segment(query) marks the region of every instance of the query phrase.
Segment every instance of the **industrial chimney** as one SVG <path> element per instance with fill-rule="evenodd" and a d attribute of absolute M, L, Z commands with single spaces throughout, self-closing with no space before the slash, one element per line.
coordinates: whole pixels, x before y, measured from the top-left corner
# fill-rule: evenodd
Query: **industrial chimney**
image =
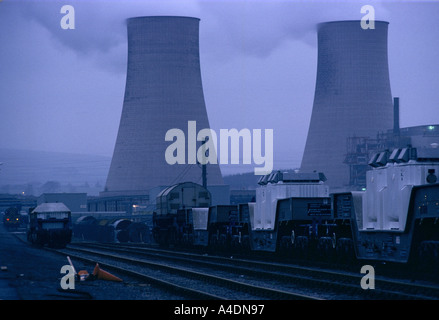
<path fill-rule="evenodd" d="M 313 171 L 322 172 L 326 175 L 331 191 L 342 190 L 349 184 L 349 166 L 343 163 L 346 155 L 347 137 L 366 137 L 375 138 L 378 133 L 392 129 L 393 121 L 393 107 L 389 76 L 387 49 L 387 42 L 388 22 L 375 21 L 375 29 L 362 29 L 360 21 L 337 21 L 318 24 L 318 61 L 315 94 L 311 120 L 301 166 L 301 171 Z"/>
<path fill-rule="evenodd" d="M 395 97 L 393 98 L 394 114 L 394 119 L 393 132 L 395 136 L 399 136 L 400 134 L 400 116 L 399 97 Z"/>
<path fill-rule="evenodd" d="M 124 101 L 116 143 L 105 189 L 101 196 L 147 194 L 148 190 L 160 186 L 167 186 L 186 181 L 202 184 L 202 170 L 199 164 L 168 164 L 165 159 L 165 150 L 173 142 L 165 141 L 166 132 L 171 129 L 181 129 L 188 138 L 188 121 L 196 121 L 197 130 L 210 128 L 204 99 L 201 76 L 199 52 L 199 18 L 186 17 L 155 16 L 131 18 L 127 20 L 128 38 L 128 61 Z M 207 164 L 207 185 L 222 185 L 223 181 L 219 166 L 214 164 Z"/>

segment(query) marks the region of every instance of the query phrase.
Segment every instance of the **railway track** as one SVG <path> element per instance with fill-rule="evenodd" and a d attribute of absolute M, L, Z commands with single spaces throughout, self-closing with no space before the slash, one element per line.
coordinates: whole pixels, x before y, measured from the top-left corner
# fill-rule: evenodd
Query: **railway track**
<path fill-rule="evenodd" d="M 203 299 L 308 299 L 432 299 L 439 299 L 439 287 L 430 285 L 380 278 L 375 278 L 375 290 L 362 290 L 360 283 L 363 275 L 359 274 L 284 264 L 242 259 L 237 259 L 157 249 L 130 245 L 112 244 L 88 244 L 71 244 L 64 253 L 75 254 L 101 260 L 106 259 L 145 269 L 159 271 L 161 281 L 165 272 L 173 275 L 168 282 L 179 283 L 184 288 L 195 287 L 199 297 L 201 292 L 209 291 L 211 296 L 206 295 Z M 175 276 L 191 280 L 186 280 L 176 280 Z M 107 267 L 114 267 L 110 263 Z"/>
<path fill-rule="evenodd" d="M 124 248 L 117 250 L 111 246 L 106 248 L 101 245 L 94 245 L 93 248 L 86 248 L 82 246 L 71 245 L 67 248 L 53 251 L 70 256 L 73 259 L 80 260 L 87 263 L 94 263 L 99 260 L 99 265 L 106 269 L 111 270 L 120 274 L 124 274 L 142 281 L 160 286 L 175 293 L 179 293 L 191 299 L 240 300 L 262 299 L 297 300 L 320 300 L 320 297 L 308 295 L 301 293 L 262 286 L 232 279 L 206 272 L 183 267 L 180 265 L 174 265 L 150 261 L 144 257 L 139 257 L 139 253 L 132 252 L 125 252 Z M 112 253 L 108 253 L 109 249 Z"/>
<path fill-rule="evenodd" d="M 240 259 L 186 252 L 153 248 L 143 245 L 132 244 L 72 243 L 66 249 L 56 250 L 51 250 L 94 265 L 98 261 L 102 267 L 118 273 L 127 275 L 142 282 L 156 285 L 190 299 L 213 299 L 217 300 L 226 299 L 300 299 L 304 300 L 323 299 L 408 299 L 439 300 L 439 286 L 435 284 L 375 277 L 375 290 L 362 290 L 360 284 L 363 275 L 350 272 L 329 270 L 325 268 L 307 267 L 282 263 L 269 262 L 252 259 Z M 174 274 L 171 278 L 164 277 L 165 269 L 167 273 Z M 145 271 L 153 268 L 157 274 Z M 21 241 L 26 242 L 22 237 L 16 234 Z"/>

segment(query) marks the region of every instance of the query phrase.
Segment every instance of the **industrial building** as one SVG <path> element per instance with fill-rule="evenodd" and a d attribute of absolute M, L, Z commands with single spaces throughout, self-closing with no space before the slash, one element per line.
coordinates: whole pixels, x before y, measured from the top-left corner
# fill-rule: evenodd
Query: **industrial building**
<path fill-rule="evenodd" d="M 71 212 L 79 213 L 87 212 L 87 193 L 42 193 L 37 199 L 37 205 L 40 205 L 44 203 L 62 203 L 69 208 Z"/>
<path fill-rule="evenodd" d="M 380 21 L 375 21 L 375 29 L 363 29 L 359 21 L 335 21 L 318 24 L 318 60 L 315 93 L 312 114 L 307 138 L 301 165 L 301 171 L 306 172 L 312 171 L 323 172 L 327 178 L 327 183 L 331 188 L 331 192 L 346 190 L 350 183 L 350 166 L 344 162 L 346 157 L 346 142 L 349 137 L 374 137 L 380 132 L 386 132 L 393 127 L 393 107 L 389 76 L 387 45 L 388 22 Z"/>
<path fill-rule="evenodd" d="M 439 148 L 439 123 L 432 125 L 424 125 L 401 128 L 397 127 L 384 133 L 378 133 L 374 136 L 368 137 L 348 137 L 346 147 L 346 155 L 344 163 L 349 166 L 349 190 L 363 190 L 366 186 L 366 171 L 370 170 L 369 162 L 373 154 L 385 150 L 393 150 L 397 148 L 404 148 L 408 146 L 420 149 L 425 148 Z M 399 123 L 397 120 L 395 123 Z"/>

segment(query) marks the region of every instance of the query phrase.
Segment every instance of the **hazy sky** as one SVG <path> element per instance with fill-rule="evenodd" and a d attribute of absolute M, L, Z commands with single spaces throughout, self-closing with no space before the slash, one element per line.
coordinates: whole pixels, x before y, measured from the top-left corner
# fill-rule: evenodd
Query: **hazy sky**
<path fill-rule="evenodd" d="M 112 155 L 118 129 L 125 87 L 127 44 L 125 19 L 134 16 L 163 15 L 182 15 L 200 18 L 200 49 L 202 77 L 207 109 L 212 129 L 274 129 L 274 154 L 275 168 L 290 168 L 300 166 L 312 109 L 317 63 L 316 23 L 335 20 L 359 20 L 364 16 L 360 11 L 365 4 L 374 6 L 376 19 L 389 21 L 389 58 L 392 95 L 400 97 L 401 113 L 401 126 L 409 126 L 439 123 L 439 2 L 405 1 L 297 1 L 293 0 L 225 1 L 193 0 L 161 1 L 39 1 L 0 0 L 0 148 L 14 148 L 89 154 Z M 75 8 L 75 30 L 61 29 L 61 7 L 67 3 Z"/>

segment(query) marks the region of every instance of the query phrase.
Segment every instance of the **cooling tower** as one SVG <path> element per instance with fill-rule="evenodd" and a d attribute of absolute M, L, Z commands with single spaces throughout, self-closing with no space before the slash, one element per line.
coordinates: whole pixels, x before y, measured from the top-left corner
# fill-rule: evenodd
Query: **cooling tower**
<path fill-rule="evenodd" d="M 318 59 L 316 83 L 314 101 L 310 124 L 301 166 L 301 171 L 310 171 L 325 172 L 331 191 L 345 189 L 349 182 L 349 166 L 343 163 L 347 152 L 347 138 L 351 136 L 376 138 L 377 133 L 393 128 L 393 107 L 389 76 L 387 48 L 387 42 L 388 22 L 375 21 L 375 29 L 362 29 L 359 21 L 337 21 L 318 24 Z"/>
<path fill-rule="evenodd" d="M 167 186 L 185 181 L 202 183 L 202 169 L 198 164 L 188 164 L 187 157 L 188 121 L 196 121 L 196 131 L 209 127 L 202 85 L 199 52 L 199 19 L 187 17 L 139 17 L 127 19 L 128 41 L 128 61 L 125 93 L 119 129 L 105 189 L 101 196 L 147 194 L 148 190 L 160 186 Z M 171 129 L 180 129 L 185 133 L 186 145 L 186 163 L 169 165 L 165 159 L 165 151 L 172 141 L 165 141 L 166 132 Z M 207 185 L 223 184 L 219 165 L 207 164 Z"/>

